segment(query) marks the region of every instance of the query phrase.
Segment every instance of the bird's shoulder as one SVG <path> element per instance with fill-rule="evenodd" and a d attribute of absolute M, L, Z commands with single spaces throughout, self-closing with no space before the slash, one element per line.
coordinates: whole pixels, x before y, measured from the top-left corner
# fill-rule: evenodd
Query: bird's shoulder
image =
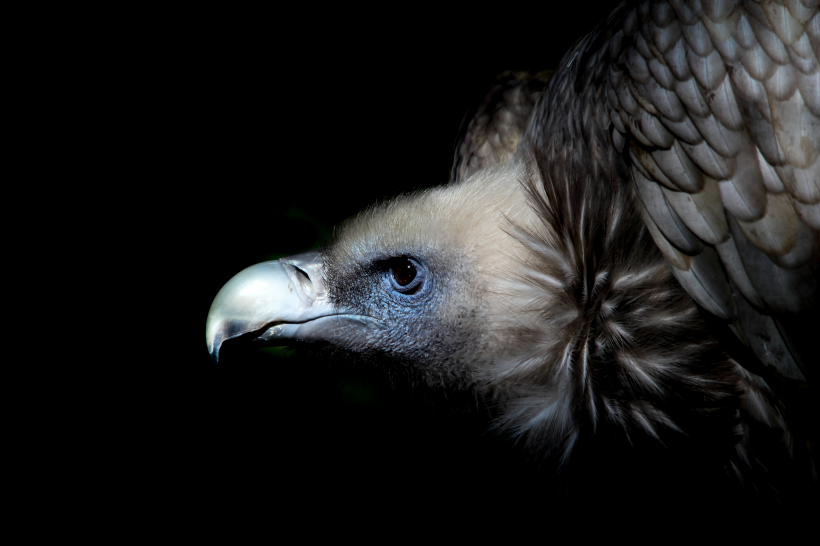
<path fill-rule="evenodd" d="M 820 260 L 820 18 L 816 2 L 758 2 L 692 3 L 643 1 L 625 4 L 567 55 L 537 111 L 540 148 L 558 132 L 557 124 L 573 125 L 572 112 L 582 119 L 584 137 L 601 130 L 629 166 L 629 184 L 633 185 L 645 224 L 680 283 L 703 309 L 729 322 L 739 338 L 771 372 L 785 379 L 805 382 L 811 370 L 807 325 L 818 323 L 818 267 Z M 595 160 L 594 146 L 589 147 L 590 158 Z M 600 98 L 605 106 L 592 103 Z"/>

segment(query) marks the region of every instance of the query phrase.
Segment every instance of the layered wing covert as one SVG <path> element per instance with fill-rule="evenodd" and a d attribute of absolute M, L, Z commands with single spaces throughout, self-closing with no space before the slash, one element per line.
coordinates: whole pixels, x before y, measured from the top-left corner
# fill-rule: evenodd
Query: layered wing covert
<path fill-rule="evenodd" d="M 730 320 L 737 336 L 782 377 L 804 382 L 808 374 L 808 344 L 800 334 L 807 324 L 817 320 L 817 274 L 820 251 L 820 23 L 816 0 L 780 2 L 643 2 L 623 12 L 623 24 L 609 39 L 609 74 L 606 82 L 613 141 L 631 160 L 632 175 L 648 227 L 679 281 L 700 305 L 717 316 Z"/>

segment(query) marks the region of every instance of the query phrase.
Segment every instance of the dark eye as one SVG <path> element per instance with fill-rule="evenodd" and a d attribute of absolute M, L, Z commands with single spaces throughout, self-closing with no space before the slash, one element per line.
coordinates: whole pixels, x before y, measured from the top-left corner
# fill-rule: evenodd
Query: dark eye
<path fill-rule="evenodd" d="M 407 257 L 400 257 L 388 261 L 389 269 L 387 273 L 387 278 L 392 289 L 400 293 L 409 295 L 417 293 L 423 287 L 426 274 L 424 267 L 415 260 Z"/>
<path fill-rule="evenodd" d="M 415 267 L 412 262 L 408 260 L 404 260 L 403 263 L 396 264 L 391 270 L 394 279 L 399 286 L 404 287 L 408 286 L 415 278 L 417 273 Z"/>

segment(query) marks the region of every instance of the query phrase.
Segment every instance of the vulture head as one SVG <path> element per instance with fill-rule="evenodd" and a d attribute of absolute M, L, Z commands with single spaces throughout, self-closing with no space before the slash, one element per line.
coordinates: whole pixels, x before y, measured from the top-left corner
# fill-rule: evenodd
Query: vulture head
<path fill-rule="evenodd" d="M 592 33 L 577 43 L 551 77 L 507 73 L 492 90 L 463 134 L 450 183 L 372 206 L 344 223 L 327 248 L 249 267 L 230 280 L 215 297 L 206 325 L 207 347 L 216 362 L 223 344 L 239 338 L 277 344 L 316 344 L 331 354 L 346 354 L 377 364 L 412 368 L 433 385 L 447 384 L 475 390 L 495 411 L 497 429 L 518 439 L 551 468 L 601 484 L 628 467 L 674 468 L 676 472 L 725 480 L 741 491 L 781 498 L 795 490 L 816 492 L 816 474 L 811 454 L 817 413 L 809 385 L 818 368 L 808 350 L 805 324 L 819 324 L 816 292 L 820 242 L 820 21 L 816 4 L 724 3 L 626 2 Z M 732 342 L 722 343 L 717 330 L 728 333 Z"/>
<path fill-rule="evenodd" d="M 399 198 L 368 209 L 342 226 L 333 244 L 325 249 L 251 267 L 239 275 L 221 292 L 209 318 L 209 348 L 216 359 L 221 341 L 253 331 L 266 340 L 322 341 L 343 350 L 410 363 L 424 363 L 422 369 L 432 378 L 464 379 L 483 374 L 509 349 L 508 335 L 503 334 L 526 315 L 504 311 L 511 298 L 522 298 L 518 305 L 535 294 L 514 294 L 527 249 L 520 243 L 513 245 L 515 232 L 528 222 L 530 231 L 538 228 L 514 166 L 486 170 L 462 184 L 446 186 Z M 276 299 L 262 303 L 255 321 L 244 318 L 248 303 L 234 297 L 250 284 Z M 249 297 L 258 298 L 257 289 L 249 290 Z"/>

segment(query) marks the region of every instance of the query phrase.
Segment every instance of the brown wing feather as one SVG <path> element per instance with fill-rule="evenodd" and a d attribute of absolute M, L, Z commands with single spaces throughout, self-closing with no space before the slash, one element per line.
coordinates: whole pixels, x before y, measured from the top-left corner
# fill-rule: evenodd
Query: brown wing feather
<path fill-rule="evenodd" d="M 730 320 L 761 361 L 780 375 L 796 378 L 810 375 L 807 349 L 792 341 L 802 335 L 794 330 L 818 319 L 818 267 L 820 256 L 820 82 L 818 47 L 820 20 L 816 2 L 700 2 L 641 3 L 626 14 L 624 27 L 610 41 L 611 62 L 607 90 L 616 143 L 628 143 L 635 184 L 655 239 L 687 291 L 708 311 Z M 765 342 L 747 340 L 764 330 L 768 333 Z M 801 316 L 800 322 L 782 317 Z M 720 259 L 704 257 L 715 252 Z"/>
<path fill-rule="evenodd" d="M 475 172 L 495 163 L 502 163 L 515 152 L 533 108 L 552 75 L 552 71 L 546 70 L 536 73 L 531 73 L 520 71 L 508 71 L 499 75 L 491 89 L 463 129 L 462 133 L 457 140 L 450 180 L 455 183 L 465 179 Z"/>
<path fill-rule="evenodd" d="M 816 166 L 820 137 L 810 96 L 816 86 L 803 80 L 788 94 L 786 72 L 778 84 L 778 70 L 751 64 L 760 74 L 743 65 L 743 55 L 779 55 L 772 63 L 795 65 L 792 74 L 817 73 L 817 8 L 794 7 L 799 28 L 786 19 L 786 12 L 766 3 L 712 2 L 691 3 L 637 1 L 623 4 L 567 54 L 536 108 L 521 145 L 522 153 L 532 154 L 543 182 L 545 218 L 569 257 L 576 261 L 582 300 L 599 273 L 639 262 L 655 252 L 640 246 L 640 236 L 619 233 L 625 223 L 641 219 L 681 285 L 696 302 L 721 319 L 706 319 L 715 337 L 728 327 L 747 348 L 727 338 L 722 349 L 734 357 L 731 383 L 737 394 L 736 452 L 728 465 L 742 481 L 756 472 L 748 453 L 793 457 L 816 478 L 811 454 L 818 406 L 809 389 L 812 349 L 817 313 L 818 232 L 811 219 L 818 206 L 805 173 Z M 663 331 L 669 340 L 691 339 L 680 316 Z M 756 22 L 751 39 L 742 26 L 762 13 L 769 26 Z M 643 336 L 633 347 L 650 347 L 654 336 Z M 605 323 L 594 306 L 587 305 L 590 318 Z M 716 359 L 705 368 L 715 372 L 721 367 Z M 774 468 L 772 461 L 760 463 L 760 468 Z M 677 354 L 697 361 L 702 356 Z M 697 372 L 679 370 L 693 379 Z M 659 314 L 648 325 L 661 323 Z M 585 331 L 602 333 L 602 326 Z M 797 141 L 808 142 L 798 151 Z"/>

